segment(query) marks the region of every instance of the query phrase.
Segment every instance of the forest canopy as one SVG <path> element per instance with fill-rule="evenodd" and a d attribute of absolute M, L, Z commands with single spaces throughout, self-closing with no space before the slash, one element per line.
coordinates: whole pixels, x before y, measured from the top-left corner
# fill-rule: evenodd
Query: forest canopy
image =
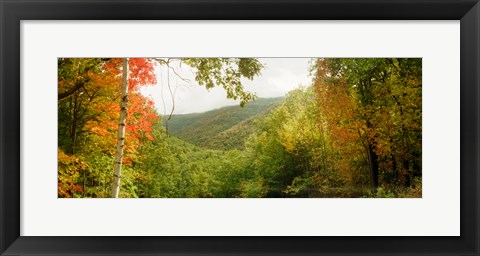
<path fill-rule="evenodd" d="M 256 58 L 58 58 L 58 198 L 268 198 L 388 198 L 422 197 L 422 59 L 416 58 L 311 58 L 309 70 L 304 71 L 310 78 L 308 84 L 297 85 L 282 97 L 260 98 L 245 85 L 249 82 L 255 83 L 269 67 Z M 186 80 L 172 63 L 179 63 L 193 72 L 192 84 L 209 92 L 213 88 L 221 88 L 225 93 L 225 97 L 237 101 L 237 106 L 226 106 L 201 113 L 175 114 L 173 105 L 171 112 L 162 115 L 157 109 L 155 100 L 142 93 L 142 88 L 151 87 L 155 90 L 161 82 L 158 71 L 162 67 L 168 70 L 168 79 L 175 77 Z M 170 90 L 173 100 L 176 92 Z"/>

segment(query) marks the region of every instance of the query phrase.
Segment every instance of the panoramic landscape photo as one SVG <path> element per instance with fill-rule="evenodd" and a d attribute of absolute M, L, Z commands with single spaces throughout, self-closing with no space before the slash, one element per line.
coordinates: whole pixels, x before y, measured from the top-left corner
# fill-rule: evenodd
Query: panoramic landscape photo
<path fill-rule="evenodd" d="M 172 58 L 152 57 L 148 58 L 58 58 L 58 198 L 422 198 L 422 58 L 192 58 L 184 57 Z"/>

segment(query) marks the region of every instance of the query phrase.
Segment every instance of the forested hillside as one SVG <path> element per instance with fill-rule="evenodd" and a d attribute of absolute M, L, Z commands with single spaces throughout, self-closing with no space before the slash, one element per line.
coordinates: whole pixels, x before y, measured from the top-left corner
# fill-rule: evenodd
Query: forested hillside
<path fill-rule="evenodd" d="M 254 130 L 254 121 L 261 118 L 274 108 L 280 105 L 284 98 L 282 97 L 274 98 L 260 98 L 248 103 L 244 107 L 238 106 L 228 106 L 202 113 L 197 113 L 178 115 L 172 115 L 171 119 L 166 123 L 167 118 L 163 118 L 164 125 L 168 127 L 168 133 L 200 147 L 223 150 L 236 149 L 243 149 L 245 140 Z"/>
<path fill-rule="evenodd" d="M 255 58 L 133 59 L 59 58 L 58 86 L 58 197 L 69 198 L 127 197 L 132 198 L 261 198 L 301 197 L 387 198 L 422 197 L 422 60 L 411 58 L 390 58 L 316 59 L 311 66 L 311 83 L 289 91 L 284 98 L 258 99 L 255 94 L 244 90 L 241 78 L 254 80 L 265 67 Z M 197 84 L 208 89 L 220 85 L 227 93 L 227 97 L 238 100 L 240 106 L 226 107 L 203 113 L 172 116 L 166 129 L 165 118 L 160 116 L 155 109 L 153 101 L 141 94 L 139 88 L 157 84 L 155 69 L 158 65 L 170 67 L 171 61 L 179 61 L 192 68 Z"/>

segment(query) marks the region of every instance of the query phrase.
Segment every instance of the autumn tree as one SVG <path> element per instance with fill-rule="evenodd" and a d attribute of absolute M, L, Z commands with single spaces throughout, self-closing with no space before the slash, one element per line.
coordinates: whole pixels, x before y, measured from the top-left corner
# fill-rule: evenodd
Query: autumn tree
<path fill-rule="evenodd" d="M 391 58 L 365 59 L 321 59 L 317 60 L 315 85 L 321 113 L 326 116 L 331 134 L 340 143 L 345 142 L 340 152 L 344 156 L 351 152 L 353 157 L 360 155 L 360 148 L 363 148 L 372 187 L 377 188 L 380 184 L 397 183 L 401 180 L 408 186 L 410 177 L 417 176 L 419 172 L 421 147 L 418 143 L 421 137 L 421 59 L 397 59 Z M 352 169 L 353 165 L 346 163 L 345 170 Z M 360 166 L 361 159 L 357 159 L 357 166 Z M 361 171 L 353 176 L 359 176 Z"/>
<path fill-rule="evenodd" d="M 59 156 L 64 153 L 69 157 L 74 157 L 83 163 L 77 171 L 81 173 L 73 181 L 83 189 L 82 196 L 110 196 L 106 188 L 111 186 L 111 175 L 113 168 L 109 166 L 113 160 L 113 148 L 116 143 L 115 131 L 117 131 L 120 93 L 119 87 L 121 78 L 120 59 L 60 58 L 58 62 L 58 87 L 59 95 L 58 100 L 59 166 L 60 171 L 64 165 L 61 160 L 68 158 Z M 136 155 L 135 152 L 140 143 L 140 140 L 151 139 L 150 135 L 152 122 L 159 116 L 154 113 L 153 102 L 140 94 L 137 88 L 144 85 L 156 83 L 152 65 L 142 59 L 132 59 L 130 67 L 131 78 L 129 82 L 131 88 L 129 117 L 127 131 L 131 131 L 127 136 L 130 143 L 125 149 L 126 157 L 125 161 L 131 163 Z M 133 179 L 137 175 L 133 173 L 127 173 L 126 178 Z M 65 175 L 64 172 L 59 174 L 59 181 Z"/>

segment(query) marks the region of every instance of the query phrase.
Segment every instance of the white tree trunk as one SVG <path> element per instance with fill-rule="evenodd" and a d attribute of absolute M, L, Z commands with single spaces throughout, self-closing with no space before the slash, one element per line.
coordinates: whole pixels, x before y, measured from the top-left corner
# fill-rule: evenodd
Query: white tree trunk
<path fill-rule="evenodd" d="M 123 68 L 121 94 L 121 105 L 120 116 L 118 125 L 117 148 L 116 156 L 114 166 L 114 174 L 112 188 L 112 198 L 118 198 L 119 193 L 120 189 L 122 161 L 125 141 L 124 142 L 125 135 L 125 131 L 127 115 L 128 91 L 128 81 L 129 59 L 124 57 L 123 62 Z"/>

